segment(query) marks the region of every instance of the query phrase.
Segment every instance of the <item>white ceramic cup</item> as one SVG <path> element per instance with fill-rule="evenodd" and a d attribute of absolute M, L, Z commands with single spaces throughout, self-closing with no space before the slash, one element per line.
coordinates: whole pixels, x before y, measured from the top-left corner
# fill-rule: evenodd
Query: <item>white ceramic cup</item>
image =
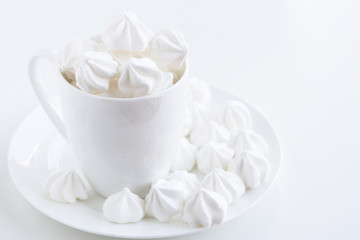
<path fill-rule="evenodd" d="M 187 65 L 186 63 L 182 72 L 182 77 L 171 87 L 158 94 L 134 98 L 108 98 L 90 94 L 77 89 L 66 81 L 58 69 L 57 83 L 61 106 L 57 106 L 53 102 L 53 97 L 44 86 L 44 82 L 38 74 L 38 60 L 44 58 L 55 64 L 56 50 L 42 50 L 29 61 L 29 74 L 32 85 L 39 100 L 44 109 L 58 130 L 66 139 L 72 148 L 79 162 L 81 169 L 95 191 L 105 198 L 127 186 L 133 191 L 143 197 L 148 191 L 151 183 L 168 174 L 180 139 L 186 105 L 188 90 Z M 45 81 L 53 81 L 53 79 L 45 79 Z"/>

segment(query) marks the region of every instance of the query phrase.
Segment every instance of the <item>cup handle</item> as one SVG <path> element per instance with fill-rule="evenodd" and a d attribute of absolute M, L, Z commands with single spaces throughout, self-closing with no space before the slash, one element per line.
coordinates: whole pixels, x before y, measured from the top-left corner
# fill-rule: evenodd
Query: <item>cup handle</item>
<path fill-rule="evenodd" d="M 39 74 L 38 67 L 38 60 L 42 59 L 42 58 L 47 60 L 51 62 L 56 68 L 55 58 L 56 60 L 56 50 L 50 49 L 43 49 L 33 56 L 30 60 L 28 66 L 28 72 L 31 83 L 34 90 L 42 106 L 50 119 L 55 126 L 62 135 L 66 138 L 66 131 L 64 121 L 61 112 L 61 106 L 57 103 L 56 103 L 48 90 L 44 85 L 44 81 Z"/>

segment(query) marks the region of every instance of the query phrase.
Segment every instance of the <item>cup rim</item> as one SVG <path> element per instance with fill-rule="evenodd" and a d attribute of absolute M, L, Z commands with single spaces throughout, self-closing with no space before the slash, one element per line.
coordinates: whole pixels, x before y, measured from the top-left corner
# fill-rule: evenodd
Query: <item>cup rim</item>
<path fill-rule="evenodd" d="M 81 90 L 71 85 L 63 76 L 60 70 L 58 72 L 60 83 L 71 91 L 75 91 L 81 95 L 85 96 L 86 97 L 98 99 L 103 100 L 119 102 L 131 102 L 147 100 L 158 98 L 168 94 L 178 88 L 182 85 L 183 85 L 188 74 L 188 60 L 186 60 L 183 64 L 183 68 L 184 68 L 182 76 L 177 81 L 177 82 L 168 88 L 158 93 L 144 96 L 128 98 L 119 98 L 109 97 L 98 95 L 92 94 Z"/>

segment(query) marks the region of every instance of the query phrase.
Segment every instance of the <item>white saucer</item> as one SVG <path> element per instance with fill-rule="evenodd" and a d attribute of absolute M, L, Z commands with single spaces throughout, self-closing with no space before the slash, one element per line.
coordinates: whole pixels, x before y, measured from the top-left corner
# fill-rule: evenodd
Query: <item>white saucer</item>
<path fill-rule="evenodd" d="M 184 235 L 202 231 L 209 228 L 195 228 L 177 220 L 167 223 L 160 223 L 154 219 L 146 218 L 137 223 L 129 224 L 115 224 L 107 222 L 102 215 L 103 198 L 94 193 L 90 193 L 89 199 L 85 201 L 79 201 L 74 204 L 63 204 L 54 202 L 48 199 L 47 194 L 42 187 L 50 172 L 65 168 L 77 169 L 76 159 L 66 142 L 55 129 L 42 109 L 38 107 L 21 123 L 14 135 L 10 145 L 8 165 L 11 176 L 16 187 L 26 200 L 42 213 L 57 221 L 76 229 L 96 234 L 124 238 L 159 238 Z M 279 171 L 281 162 L 281 153 L 280 144 L 275 132 L 266 119 L 252 107 L 245 103 L 250 108 L 254 123 L 254 130 L 263 136 L 269 144 L 270 152 L 268 156 L 273 170 L 267 181 L 258 188 L 247 192 L 239 201 L 229 207 L 226 222 L 240 215 L 254 205 L 262 198 L 273 183 Z M 215 105 L 219 105 L 228 100 L 241 100 L 236 97 L 212 87 L 212 100 Z"/>

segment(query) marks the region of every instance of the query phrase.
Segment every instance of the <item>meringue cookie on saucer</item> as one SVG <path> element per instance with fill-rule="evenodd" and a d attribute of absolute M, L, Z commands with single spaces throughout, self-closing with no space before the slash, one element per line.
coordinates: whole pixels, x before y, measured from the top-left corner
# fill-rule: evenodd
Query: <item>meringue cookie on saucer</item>
<path fill-rule="evenodd" d="M 228 142 L 230 138 L 230 132 L 224 127 L 220 125 L 214 121 L 211 120 L 209 121 L 193 131 L 191 134 L 190 139 L 191 142 L 198 147 L 201 147 L 205 145 L 210 141 L 216 142 L 217 143 L 224 142 Z"/>
<path fill-rule="evenodd" d="M 168 28 L 162 30 L 153 37 L 149 44 L 149 47 L 147 51 L 148 56 L 156 62 L 158 67 L 163 71 L 170 72 L 175 72 L 179 71 L 186 60 L 187 57 L 188 47 L 183 36 L 180 32 Z"/>
<path fill-rule="evenodd" d="M 190 171 L 194 166 L 196 162 L 196 158 L 197 148 L 192 144 L 189 141 L 186 137 L 182 137 L 180 140 L 180 145 L 177 153 L 174 157 L 173 161 L 172 170 L 181 170 Z"/>
<path fill-rule="evenodd" d="M 232 135 L 230 140 L 229 141 L 229 146 L 234 150 L 236 155 L 241 153 L 243 151 L 251 151 L 253 152 L 266 154 L 267 153 L 269 148 L 267 143 L 263 137 L 250 130 L 239 130 L 234 134 Z"/>
<path fill-rule="evenodd" d="M 103 212 L 104 216 L 108 221 L 116 223 L 130 223 L 139 221 L 144 217 L 145 213 L 144 209 L 145 205 L 145 201 L 135 194 L 131 192 L 128 188 L 125 188 L 121 191 L 113 194 L 106 199 L 103 205 Z"/>
<path fill-rule="evenodd" d="M 201 105 L 194 102 L 190 102 L 186 108 L 184 124 L 182 132 L 184 137 L 190 134 L 194 131 L 194 130 L 198 128 L 206 122 L 207 122 L 209 118 L 208 113 L 205 108 L 201 106 Z"/>
<path fill-rule="evenodd" d="M 216 192 L 226 199 L 229 205 L 230 204 L 237 200 L 239 197 L 245 193 L 245 188 L 244 184 L 240 178 L 235 174 L 231 172 L 226 171 L 217 168 L 213 170 L 208 174 L 204 178 L 200 186 L 205 189 Z"/>
<path fill-rule="evenodd" d="M 195 174 L 187 172 L 188 171 L 175 171 L 166 177 L 167 180 L 172 181 L 176 181 L 180 182 L 183 186 L 186 192 L 185 197 L 186 198 L 197 190 L 199 187 L 200 182 Z"/>
<path fill-rule="evenodd" d="M 209 104 L 211 100 L 211 91 L 209 86 L 206 82 L 202 81 L 197 78 L 190 78 L 189 81 L 190 95 L 190 99 L 191 101 L 201 105 L 206 108 Z"/>
<path fill-rule="evenodd" d="M 131 12 L 123 12 L 120 16 L 114 19 L 108 26 L 102 35 L 102 38 L 105 43 L 108 44 L 111 50 L 119 50 L 133 52 L 143 52 L 147 47 L 149 42 L 153 36 L 153 32 L 141 22 L 140 22 L 135 14 Z"/>
<path fill-rule="evenodd" d="M 185 190 L 182 183 L 178 181 L 168 181 L 161 179 L 151 186 L 150 192 L 146 195 L 145 200 L 146 204 L 145 207 L 145 211 L 148 216 L 153 217 L 162 222 L 167 222 L 174 216 L 182 212 L 183 206 L 183 202 L 185 198 Z"/>
<path fill-rule="evenodd" d="M 209 227 L 215 225 L 221 224 L 224 220 L 226 216 L 228 205 L 225 199 L 219 194 L 215 192 L 200 188 L 197 192 L 189 197 L 185 202 L 183 214 L 183 221 L 195 227 L 203 226 L 204 227 Z"/>
<path fill-rule="evenodd" d="M 94 41 L 90 39 L 84 37 L 82 38 L 76 38 L 69 42 L 62 48 L 58 51 L 56 60 L 57 64 L 62 72 L 63 72 L 68 79 L 69 80 L 75 80 L 75 70 L 73 65 L 77 60 L 81 58 L 82 54 L 86 51 L 90 51 L 95 49 L 97 46 L 97 42 Z"/>
<path fill-rule="evenodd" d="M 168 72 L 163 72 L 158 69 L 156 65 L 151 59 L 147 58 L 131 58 L 127 63 L 121 66 L 119 70 L 121 74 L 118 82 L 118 86 L 121 92 L 128 98 L 145 96 L 158 93 L 168 88 L 173 85 L 173 74 Z"/>
<path fill-rule="evenodd" d="M 197 166 L 199 170 L 203 173 L 207 173 L 212 171 L 212 170 L 216 168 L 220 168 L 226 170 L 231 162 L 232 162 L 234 154 L 234 151 L 225 144 L 227 143 L 217 143 L 210 141 L 208 144 L 200 148 L 197 155 Z"/>
<path fill-rule="evenodd" d="M 190 132 L 191 122 L 191 115 L 190 111 L 187 106 L 187 108 L 185 109 L 183 125 L 181 132 L 181 134 L 184 138 L 185 137 L 189 135 L 191 131 Z"/>
<path fill-rule="evenodd" d="M 86 191 L 86 186 L 84 182 L 80 176 L 75 172 L 71 170 L 62 170 L 64 171 L 59 171 L 51 175 L 46 182 L 45 189 L 49 192 L 49 196 L 52 200 L 64 203 L 75 203 L 77 199 L 84 200 L 88 198 Z"/>
<path fill-rule="evenodd" d="M 109 54 L 101 52 L 91 51 L 83 52 L 83 56 L 74 64 L 76 81 L 76 85 L 82 90 L 91 93 L 98 93 L 109 89 L 110 81 L 118 76 L 118 72 L 117 71 L 118 65 L 112 58 Z"/>
<path fill-rule="evenodd" d="M 253 189 L 258 187 L 267 177 L 271 173 L 271 168 L 270 164 L 268 160 L 264 155 L 255 153 L 248 151 L 243 151 L 242 153 L 237 155 L 234 160 L 229 167 L 229 171 L 233 172 L 239 176 L 243 181 L 246 187 Z"/>
<path fill-rule="evenodd" d="M 244 104 L 239 101 L 227 101 L 222 108 L 218 116 L 218 121 L 226 127 L 227 127 L 230 132 L 234 132 L 238 130 L 239 129 L 248 129 L 250 128 L 252 124 L 252 120 L 251 115 L 248 109 Z"/>

